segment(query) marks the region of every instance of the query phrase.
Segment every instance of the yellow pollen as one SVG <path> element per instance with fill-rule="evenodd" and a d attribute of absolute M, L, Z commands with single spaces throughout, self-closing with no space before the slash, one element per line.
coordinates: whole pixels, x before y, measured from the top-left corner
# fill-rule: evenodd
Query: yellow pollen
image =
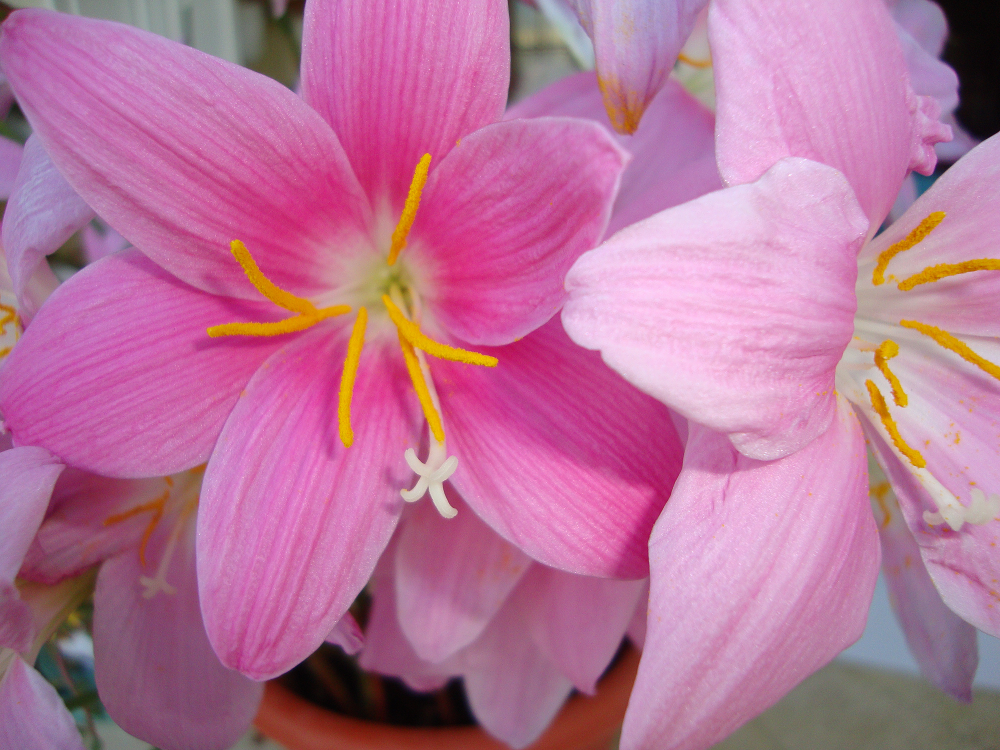
<path fill-rule="evenodd" d="M 407 368 L 429 427 L 435 439 L 440 443 L 444 442 L 445 437 L 442 423 L 423 375 L 418 358 L 411 344 L 400 330 L 398 335 Z"/>
<path fill-rule="evenodd" d="M 6 334 L 6 325 L 10 323 L 19 324 L 19 320 L 16 309 L 14 307 L 0 303 L 0 313 L 3 313 L 0 317 L 0 335 Z"/>
<path fill-rule="evenodd" d="M 162 517 L 166 503 L 170 494 L 170 488 L 154 500 L 147 503 L 141 504 L 121 513 L 112 515 L 105 519 L 104 526 L 111 526 L 146 512 L 152 512 L 153 516 L 144 531 L 141 540 L 139 551 L 140 560 L 142 567 L 146 567 L 146 548 L 154 530 Z"/>
<path fill-rule="evenodd" d="M 896 424 L 889 413 L 885 400 L 875 384 L 872 380 L 866 380 L 865 382 L 873 408 L 880 417 L 882 422 L 892 441 L 898 450 L 911 461 L 916 468 L 926 468 L 926 461 L 920 453 L 909 446 L 903 439 Z"/>
<path fill-rule="evenodd" d="M 931 266 L 899 283 L 898 288 L 902 291 L 907 291 L 921 284 L 933 282 L 951 276 L 983 270 L 1000 270 L 1000 259 L 983 258 L 952 264 L 939 264 Z"/>
<path fill-rule="evenodd" d="M 906 407 L 908 403 L 908 396 L 904 391 L 900 382 L 894 373 L 892 373 L 887 364 L 887 360 L 899 354 L 899 346 L 894 341 L 888 340 L 884 340 L 874 353 L 874 363 L 890 384 L 894 402 L 901 407 Z"/>
<path fill-rule="evenodd" d="M 422 192 L 426 184 L 431 158 L 430 153 L 425 153 L 416 166 L 409 190 L 400 219 L 392 235 L 390 250 L 387 263 L 392 266 L 405 246 L 408 235 L 416 216 L 420 201 Z"/>
<path fill-rule="evenodd" d="M 382 299 L 387 308 L 391 320 L 397 327 L 400 337 L 412 345 L 437 358 L 477 365 L 491 367 L 496 366 L 498 361 L 495 357 L 448 346 L 435 341 L 423 334 L 417 325 L 404 316 L 400 310 L 387 295 L 383 295 Z"/>
<path fill-rule="evenodd" d="M 703 69 L 711 67 L 712 63 L 711 59 L 701 60 L 694 59 L 686 55 L 683 52 L 678 55 L 678 60 L 690 66 Z"/>
<path fill-rule="evenodd" d="M 910 320 L 900 320 L 900 326 L 915 330 L 929 337 L 941 346 L 953 352 L 993 377 L 1000 380 L 1000 367 L 977 354 L 966 344 L 947 332 L 937 327 Z"/>
<path fill-rule="evenodd" d="M 353 442 L 353 431 L 351 425 L 351 404 L 354 386 L 359 366 L 360 358 L 364 342 L 365 331 L 367 322 L 367 311 L 365 307 L 360 307 L 349 341 L 340 385 L 338 411 L 338 418 L 340 438 L 345 447 L 350 447 Z"/>
<path fill-rule="evenodd" d="M 873 285 L 880 285 L 885 282 L 884 274 L 890 260 L 898 254 L 911 248 L 927 237 L 947 215 L 943 212 L 938 211 L 930 214 L 913 230 L 902 240 L 891 245 L 878 256 L 872 279 Z"/>
<path fill-rule="evenodd" d="M 207 332 L 210 337 L 218 337 L 235 335 L 256 336 L 273 336 L 307 329 L 325 319 L 350 312 L 351 307 L 347 305 L 339 305 L 318 309 L 309 301 L 280 288 L 264 275 L 255 262 L 244 244 L 238 240 L 232 240 L 231 251 L 243 269 L 248 279 L 264 297 L 287 310 L 298 313 L 298 315 L 279 321 L 269 322 L 253 322 L 224 324 L 208 327 Z"/>

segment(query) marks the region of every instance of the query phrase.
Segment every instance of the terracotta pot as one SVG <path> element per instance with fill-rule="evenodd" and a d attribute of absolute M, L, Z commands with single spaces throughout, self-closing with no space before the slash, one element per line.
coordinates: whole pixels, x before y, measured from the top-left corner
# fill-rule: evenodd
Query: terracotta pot
<path fill-rule="evenodd" d="M 254 723 L 262 733 L 290 750 L 371 750 L 375 748 L 391 748 L 395 750 L 508 750 L 506 746 L 475 726 L 433 728 L 393 726 L 342 716 L 312 704 L 275 682 L 266 685 L 263 701 Z M 630 647 L 614 667 L 600 682 L 596 696 L 575 696 L 569 700 L 541 738 L 526 750 L 607 750 L 622 721 L 639 661 L 639 653 Z"/>

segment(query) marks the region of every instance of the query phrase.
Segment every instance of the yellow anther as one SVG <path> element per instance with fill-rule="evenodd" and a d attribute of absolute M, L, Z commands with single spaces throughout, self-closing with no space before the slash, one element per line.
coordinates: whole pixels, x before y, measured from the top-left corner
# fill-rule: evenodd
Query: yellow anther
<path fill-rule="evenodd" d="M 498 361 L 495 357 L 448 346 L 435 341 L 423 334 L 417 325 L 408 319 L 392 301 L 388 295 L 383 295 L 382 299 L 387 308 L 391 320 L 397 327 L 400 337 L 408 341 L 412 346 L 420 349 L 433 356 L 443 359 L 471 364 L 491 367 L 497 365 Z"/>
<path fill-rule="evenodd" d="M 899 283 L 898 288 L 902 291 L 907 291 L 919 285 L 937 281 L 944 278 L 965 273 L 986 270 L 1000 270 L 1000 259 L 984 258 L 952 264 L 939 264 L 931 266 Z"/>
<path fill-rule="evenodd" d="M 359 366 L 367 321 L 367 311 L 365 307 L 360 307 L 350 338 L 342 374 L 339 395 L 338 414 L 339 432 L 341 440 L 345 447 L 350 447 L 353 442 L 353 431 L 351 425 L 351 405 L 354 386 Z"/>
<path fill-rule="evenodd" d="M 885 400 L 872 380 L 866 380 L 865 382 L 873 408 L 880 417 L 882 422 L 892 441 L 898 450 L 911 461 L 916 468 L 926 468 L 926 461 L 920 453 L 909 446 L 903 439 L 896 424 L 889 413 Z"/>
<path fill-rule="evenodd" d="M 390 251 L 387 262 L 390 266 L 394 264 L 399 254 L 405 246 L 408 235 L 416 216 L 420 201 L 422 192 L 426 184 L 431 158 L 430 153 L 425 153 L 416 166 L 409 190 L 400 219 L 392 235 Z"/>
<path fill-rule="evenodd" d="M 236 335 L 253 336 L 272 336 L 305 330 L 325 319 L 350 312 L 352 308 L 348 305 L 338 305 L 317 309 L 311 301 L 297 296 L 277 286 L 263 274 L 242 242 L 234 239 L 231 243 L 231 251 L 243 269 L 248 279 L 264 297 L 285 309 L 299 314 L 279 321 L 267 322 L 251 322 L 222 324 L 210 327 L 206 330 L 210 337 L 219 337 Z"/>
<path fill-rule="evenodd" d="M 964 359 L 1000 381 L 1000 367 L 975 353 L 970 347 L 956 337 L 937 327 L 910 320 L 900 320 L 900 326 L 915 330 L 929 337 L 941 346 L 957 354 Z"/>
<path fill-rule="evenodd" d="M 869 492 L 870 497 L 874 498 L 883 514 L 883 520 L 879 527 L 885 529 L 891 523 L 892 517 L 886 498 L 891 488 L 889 482 L 884 482 L 871 486 Z"/>
<path fill-rule="evenodd" d="M 692 67 L 704 69 L 712 66 L 712 59 L 702 60 L 697 60 L 685 55 L 683 52 L 678 55 L 678 60 Z"/>
<path fill-rule="evenodd" d="M 873 273 L 872 281 L 873 285 L 880 285 L 885 282 L 884 274 L 890 260 L 898 254 L 911 248 L 927 237 L 946 216 L 944 212 L 937 211 L 930 214 L 913 230 L 902 240 L 891 245 L 879 255 Z"/>
<path fill-rule="evenodd" d="M 908 403 L 908 398 L 895 374 L 891 372 L 886 361 L 899 354 L 899 346 L 894 342 L 890 340 L 884 340 L 876 350 L 874 356 L 874 363 L 890 384 L 894 402 L 901 407 L 906 407 Z"/>
<path fill-rule="evenodd" d="M 6 325 L 12 323 L 20 327 L 20 321 L 16 310 L 14 307 L 0 303 L 0 331 L 0 335 L 6 334 Z"/>
<path fill-rule="evenodd" d="M 404 336 L 403 332 L 399 330 L 399 339 L 407 368 L 429 427 L 434 437 L 439 443 L 443 443 L 445 438 L 442 423 L 423 375 L 418 358 L 411 344 Z"/>

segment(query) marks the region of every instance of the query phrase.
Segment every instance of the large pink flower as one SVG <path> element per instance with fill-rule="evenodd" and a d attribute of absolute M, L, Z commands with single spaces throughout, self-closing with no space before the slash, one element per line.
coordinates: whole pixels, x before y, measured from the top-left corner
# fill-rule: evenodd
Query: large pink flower
<path fill-rule="evenodd" d="M 617 371 L 692 419 L 684 470 L 650 540 L 651 594 L 646 648 L 623 733 L 622 747 L 704 748 L 765 707 L 860 634 L 878 567 L 878 538 L 867 500 L 863 428 L 882 459 L 928 567 L 948 605 L 979 627 L 996 632 L 995 608 L 989 606 L 990 581 L 998 576 L 992 500 L 977 489 L 995 486 L 996 448 L 985 427 L 998 413 L 987 298 L 996 287 L 977 246 L 996 231 L 995 218 L 975 208 L 997 168 L 988 144 L 975 151 L 893 227 L 870 242 L 909 169 L 933 169 L 933 145 L 948 134 L 935 120 L 937 105 L 912 91 L 890 17 L 881 3 L 755 5 L 719 0 L 708 17 L 718 84 L 717 146 L 720 172 L 730 186 L 623 230 L 577 263 L 566 280 L 572 296 L 562 316 L 573 339 L 600 352 Z M 872 273 L 883 261 L 899 281 L 923 273 L 922 289 L 906 291 Z M 952 266 L 932 271 L 933 254 Z"/>
<path fill-rule="evenodd" d="M 580 573 L 642 577 L 646 572 L 645 539 L 676 475 L 678 443 L 666 409 L 633 389 L 568 340 L 552 317 L 563 302 L 562 273 L 603 233 L 625 156 L 596 124 L 561 118 L 496 122 L 502 112 L 508 77 L 506 4 L 494 0 L 458 3 L 435 0 L 415 8 L 397 3 L 314 2 L 307 8 L 302 73 L 304 101 L 269 80 L 173 43 L 121 26 L 31 11 L 11 15 L 0 41 L 0 57 L 33 127 L 59 170 L 81 197 L 137 248 L 93 263 L 56 292 L 36 318 L 2 374 L 0 403 L 17 443 L 43 445 L 74 466 L 117 476 L 167 475 L 208 461 L 198 518 L 198 571 L 207 630 L 223 662 L 258 679 L 280 673 L 305 656 L 330 632 L 371 572 L 407 500 L 427 492 L 450 515 L 441 485 L 448 477 L 468 505 L 498 532 L 539 560 Z"/>

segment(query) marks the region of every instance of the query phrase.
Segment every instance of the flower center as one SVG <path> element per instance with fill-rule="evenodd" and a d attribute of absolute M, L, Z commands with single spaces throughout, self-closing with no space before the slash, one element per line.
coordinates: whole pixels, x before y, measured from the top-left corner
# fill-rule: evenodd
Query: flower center
<path fill-rule="evenodd" d="M 427 180 L 431 158 L 429 153 L 423 155 L 416 167 L 400 218 L 393 232 L 385 264 L 375 271 L 360 288 L 365 292 L 361 299 L 381 302 L 395 327 L 405 364 L 432 437 L 427 462 L 420 462 L 411 448 L 403 455 L 419 477 L 413 489 L 400 491 L 406 501 L 415 501 L 429 491 L 436 507 L 447 518 L 456 514 L 444 495 L 443 483 L 456 470 L 457 458 L 448 458 L 444 446 L 445 437 L 439 400 L 424 355 L 463 363 L 491 367 L 496 366 L 497 358 L 443 344 L 428 337 L 420 328 L 420 297 L 413 288 L 407 268 L 396 264 L 401 252 L 405 249 Z M 319 308 L 312 302 L 280 288 L 264 275 L 243 243 L 233 239 L 230 249 L 250 281 L 264 297 L 296 315 L 274 322 L 227 323 L 207 328 L 208 336 L 215 337 L 236 335 L 255 336 L 273 336 L 305 330 L 326 319 L 350 312 L 352 306 L 341 304 Z M 353 444 L 354 436 L 351 420 L 351 406 L 368 320 L 368 309 L 360 304 L 348 342 L 338 397 L 338 417 L 339 437 L 346 448 Z M 373 288 L 378 296 L 369 295 Z"/>
<path fill-rule="evenodd" d="M 884 395 L 875 381 L 867 376 L 874 367 L 888 384 L 894 407 L 907 408 L 909 399 L 902 383 L 890 367 L 889 361 L 901 352 L 896 339 L 902 341 L 913 336 L 904 331 L 915 331 L 974 365 L 989 375 L 1000 381 L 1000 367 L 979 355 L 963 341 L 943 329 L 914 320 L 901 319 L 896 326 L 858 318 L 855 322 L 856 334 L 837 369 L 838 387 L 864 410 L 874 417 L 871 421 L 929 494 L 937 506 L 937 512 L 924 511 L 924 521 L 932 526 L 946 523 L 957 532 L 964 523 L 983 524 L 1000 517 L 1000 495 L 990 494 L 989 499 L 981 489 L 973 488 L 970 493 L 969 504 L 965 505 L 927 469 L 927 461 L 919 450 L 908 444 L 901 433 Z M 1000 270 L 1000 260 L 988 258 L 966 261 L 961 263 L 933 265 L 901 281 L 886 273 L 890 262 L 895 256 L 912 248 L 928 237 L 946 217 L 945 212 L 932 212 L 902 240 L 890 246 L 879 255 L 872 273 L 872 285 L 877 287 L 888 281 L 897 281 L 897 288 L 903 292 L 956 275 L 982 270 Z M 853 387 L 848 379 L 858 382 L 864 377 L 864 391 Z"/>

